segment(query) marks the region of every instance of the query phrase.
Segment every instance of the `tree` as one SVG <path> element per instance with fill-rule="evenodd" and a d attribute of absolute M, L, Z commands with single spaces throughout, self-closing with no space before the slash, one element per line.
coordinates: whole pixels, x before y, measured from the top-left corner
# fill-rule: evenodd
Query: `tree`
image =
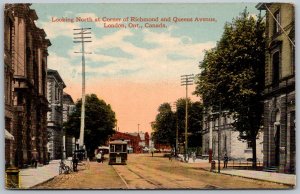
<path fill-rule="evenodd" d="M 223 110 L 228 110 L 234 117 L 233 127 L 240 133 L 239 137 L 252 142 L 253 154 L 253 167 L 256 167 L 256 137 L 261 126 L 263 109 L 261 92 L 264 86 L 265 41 L 264 32 L 265 26 L 260 15 L 255 20 L 245 9 L 237 18 L 233 19 L 232 23 L 225 23 L 224 32 L 216 47 L 206 52 L 204 59 L 200 64 L 201 73 L 197 77 L 197 85 L 195 94 L 202 96 L 205 106 L 215 109 L 221 106 Z"/>
<path fill-rule="evenodd" d="M 152 125 L 152 127 L 154 131 L 152 134 L 152 139 L 153 139 L 155 143 L 170 145 L 171 147 L 175 147 L 176 127 L 176 122 L 174 114 L 171 109 L 171 105 L 168 103 L 164 103 L 159 106 L 158 111 L 159 112 L 156 117 L 155 121 Z"/>
<path fill-rule="evenodd" d="M 184 143 L 185 127 L 185 106 L 186 100 L 183 98 L 176 100 L 176 112 L 172 112 L 171 105 L 168 103 L 164 103 L 160 105 L 155 121 L 152 125 L 153 130 L 152 137 L 156 143 L 165 144 L 169 145 L 174 148 L 176 147 L 176 129 L 178 124 L 179 142 Z M 199 102 L 192 102 L 188 98 L 188 133 L 190 134 L 188 137 L 188 147 L 200 147 L 202 144 L 202 137 L 200 132 L 202 128 L 202 104 Z"/>
<path fill-rule="evenodd" d="M 108 139 L 114 132 L 115 122 L 116 122 L 115 113 L 111 108 L 111 106 L 104 101 L 100 99 L 94 94 L 89 94 L 91 95 L 86 95 L 85 112 L 85 124 L 84 143 L 86 147 L 89 156 L 93 156 L 95 149 L 100 145 L 105 143 Z M 66 129 L 67 134 L 75 135 L 75 138 L 79 138 L 80 130 L 80 124 L 81 106 L 82 102 L 81 99 L 75 103 L 76 109 L 70 117 L 68 122 L 64 124 Z"/>
<path fill-rule="evenodd" d="M 190 99 L 188 99 L 188 133 L 190 134 L 188 137 L 188 147 L 202 147 L 202 136 L 200 132 L 202 129 L 202 113 L 203 105 L 199 102 L 193 102 L 192 103 Z M 184 142 L 185 124 L 185 108 L 186 100 L 185 98 L 181 98 L 176 101 L 176 108 L 177 112 L 175 113 L 178 120 L 178 122 L 177 120 L 179 130 L 180 142 L 182 143 Z"/>

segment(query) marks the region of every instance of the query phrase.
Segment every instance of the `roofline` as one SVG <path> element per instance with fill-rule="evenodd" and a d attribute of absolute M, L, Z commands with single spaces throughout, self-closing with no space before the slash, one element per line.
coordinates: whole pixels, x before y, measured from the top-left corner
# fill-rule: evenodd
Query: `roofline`
<path fill-rule="evenodd" d="M 63 84 L 63 88 L 67 87 L 66 86 L 60 75 L 57 70 L 49 69 L 47 69 L 47 74 L 49 75 L 53 74 L 58 80 L 59 81 Z"/>

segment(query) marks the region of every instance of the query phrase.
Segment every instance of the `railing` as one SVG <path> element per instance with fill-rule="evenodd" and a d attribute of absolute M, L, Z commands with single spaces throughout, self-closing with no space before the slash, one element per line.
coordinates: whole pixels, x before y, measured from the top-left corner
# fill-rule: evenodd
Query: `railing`
<path fill-rule="evenodd" d="M 252 164 L 253 166 L 253 162 L 252 161 L 238 160 L 229 160 L 227 166 L 227 168 L 238 169 L 253 169 Z M 263 167 L 263 163 L 259 160 L 257 160 L 256 167 L 257 165 L 257 169 L 262 169 Z"/>

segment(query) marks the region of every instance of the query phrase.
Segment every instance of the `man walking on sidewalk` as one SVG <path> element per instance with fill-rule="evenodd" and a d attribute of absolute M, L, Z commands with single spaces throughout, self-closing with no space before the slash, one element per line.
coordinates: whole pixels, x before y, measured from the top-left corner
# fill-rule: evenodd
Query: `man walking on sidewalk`
<path fill-rule="evenodd" d="M 225 152 L 224 159 L 224 164 L 223 168 L 227 168 L 228 160 L 229 160 L 227 154 Z"/>
<path fill-rule="evenodd" d="M 78 160 L 77 154 L 75 153 L 74 152 L 72 160 L 73 166 L 73 171 L 76 172 L 77 172 Z"/>

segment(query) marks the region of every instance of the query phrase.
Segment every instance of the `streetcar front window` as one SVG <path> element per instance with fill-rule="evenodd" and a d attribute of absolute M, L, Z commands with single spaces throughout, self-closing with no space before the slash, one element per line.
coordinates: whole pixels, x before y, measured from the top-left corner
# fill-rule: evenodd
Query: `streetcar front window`
<path fill-rule="evenodd" d="M 115 145 L 115 152 L 122 152 L 122 145 Z"/>
<path fill-rule="evenodd" d="M 127 145 L 123 145 L 123 150 L 122 151 L 126 153 L 127 151 Z"/>
<path fill-rule="evenodd" d="M 115 145 L 110 145 L 110 152 L 114 152 L 115 148 Z"/>

